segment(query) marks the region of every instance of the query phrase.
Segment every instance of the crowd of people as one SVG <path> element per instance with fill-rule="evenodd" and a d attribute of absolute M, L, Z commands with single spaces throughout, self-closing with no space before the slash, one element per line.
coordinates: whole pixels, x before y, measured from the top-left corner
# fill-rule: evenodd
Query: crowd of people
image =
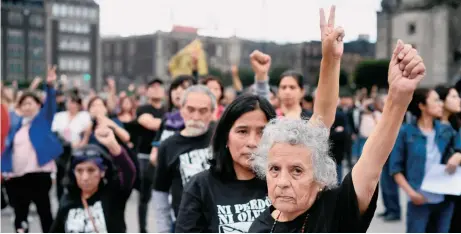
<path fill-rule="evenodd" d="M 117 92 L 114 80 L 107 80 L 107 88 L 99 95 L 74 88 L 67 90 L 57 85 L 56 67 L 49 67 L 42 92 L 35 90 L 42 80 L 36 79 L 29 90 L 18 92 L 2 86 L 2 154 L 1 159 L 2 181 L 2 207 L 11 206 L 15 213 L 14 227 L 17 232 L 29 232 L 28 216 L 31 202 L 35 203 L 43 232 L 126 232 L 125 207 L 133 189 L 139 192 L 138 210 L 139 232 L 353 232 L 366 232 L 374 216 L 380 183 L 385 210 L 380 216 L 389 222 L 401 219 L 399 187 L 408 195 L 406 220 L 407 232 L 460 232 L 461 208 L 461 197 L 427 192 L 421 189 L 422 181 L 432 166 L 443 163 L 448 173 L 454 173 L 461 164 L 461 100 L 455 87 L 417 88 L 425 73 L 424 62 L 415 49 L 399 40 L 390 59 L 388 78 L 390 88 L 384 92 L 376 88 L 360 90 L 356 94 L 340 93 L 339 76 L 343 45 L 344 29 L 335 26 L 335 8 L 331 7 L 328 21 L 320 10 L 322 56 L 318 85 L 314 92 L 305 94 L 303 74 L 290 70 L 282 73 L 277 87 L 269 87 L 271 56 L 256 50 L 249 56 L 255 76 L 255 84 L 247 89 L 242 88 L 236 65 L 232 69 L 234 87 L 224 87 L 217 76 L 198 76 L 196 72 L 175 77 L 168 86 L 159 78 L 137 87 L 131 84 L 127 91 Z M 54 180 L 57 186 L 58 210 L 54 218 L 51 211 L 50 191 Z M 147 218 L 150 214 L 155 218 L 154 230 L 147 230 Z"/>

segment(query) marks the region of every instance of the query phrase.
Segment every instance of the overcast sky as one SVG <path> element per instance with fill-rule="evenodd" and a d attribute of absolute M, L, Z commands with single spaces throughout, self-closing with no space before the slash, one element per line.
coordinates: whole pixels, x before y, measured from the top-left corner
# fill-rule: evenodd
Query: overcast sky
<path fill-rule="evenodd" d="M 346 32 L 346 41 L 355 40 L 359 34 L 369 34 L 371 41 L 376 41 L 376 11 L 380 10 L 380 0 L 97 0 L 100 5 L 100 23 L 102 36 L 117 36 L 139 35 L 152 33 L 158 30 L 170 31 L 173 24 L 201 28 L 199 34 L 226 37 L 235 34 L 240 37 L 259 40 L 267 40 L 281 42 L 296 42 L 320 39 L 318 8 L 322 7 L 327 8 L 327 13 L 331 4 L 336 4 L 336 24 L 344 27 Z"/>

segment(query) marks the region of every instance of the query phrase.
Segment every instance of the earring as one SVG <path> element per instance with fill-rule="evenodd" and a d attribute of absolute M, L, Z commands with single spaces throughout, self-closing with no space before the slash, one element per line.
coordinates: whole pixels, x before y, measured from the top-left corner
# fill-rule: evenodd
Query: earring
<path fill-rule="evenodd" d="M 226 145 L 226 150 L 228 147 L 228 145 Z"/>

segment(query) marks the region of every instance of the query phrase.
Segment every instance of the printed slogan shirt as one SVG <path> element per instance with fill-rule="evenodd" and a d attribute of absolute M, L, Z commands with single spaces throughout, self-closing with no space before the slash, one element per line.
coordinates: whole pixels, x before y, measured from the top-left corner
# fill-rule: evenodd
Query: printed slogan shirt
<path fill-rule="evenodd" d="M 162 192 L 171 193 L 172 197 L 172 207 L 176 216 L 177 216 L 184 185 L 189 181 L 192 176 L 209 168 L 209 164 L 208 162 L 211 157 L 210 141 L 215 128 L 211 127 L 205 134 L 194 137 L 186 137 L 179 134 L 174 135 L 162 142 L 158 150 L 158 160 L 154 180 L 154 190 Z"/>
<path fill-rule="evenodd" d="M 235 233 L 247 233 L 253 221 L 271 205 L 269 198 L 267 196 L 267 187 L 265 181 L 255 178 L 248 180 L 235 180 L 223 181 L 214 175 L 209 169 L 194 176 L 185 188 L 176 222 L 176 227 L 175 231 L 179 233 L 188 233 L 192 232 L 199 233 L 203 232 L 220 233 L 232 232 Z"/>

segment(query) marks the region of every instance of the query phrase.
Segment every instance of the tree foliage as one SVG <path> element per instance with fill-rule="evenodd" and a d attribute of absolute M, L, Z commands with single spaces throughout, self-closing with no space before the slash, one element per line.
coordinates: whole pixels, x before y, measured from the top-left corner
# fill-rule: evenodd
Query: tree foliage
<path fill-rule="evenodd" d="M 365 60 L 358 64 L 355 71 L 354 77 L 357 88 L 361 88 L 366 87 L 364 88 L 370 89 L 373 85 L 377 85 L 380 88 L 387 88 L 388 84 L 387 80 L 388 72 L 389 60 Z"/>

